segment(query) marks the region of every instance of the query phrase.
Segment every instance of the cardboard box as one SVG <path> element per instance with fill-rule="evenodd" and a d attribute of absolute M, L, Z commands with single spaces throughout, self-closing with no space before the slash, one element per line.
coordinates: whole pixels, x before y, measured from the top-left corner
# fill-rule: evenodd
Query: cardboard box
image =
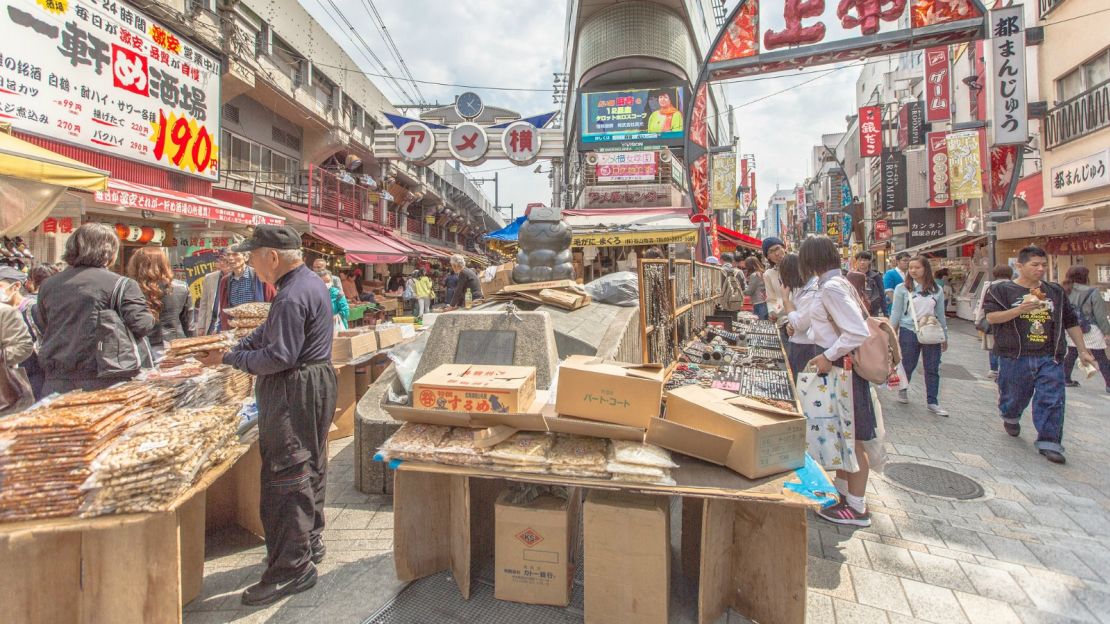
<path fill-rule="evenodd" d="M 511 503 L 512 491 L 502 492 L 495 505 L 495 595 L 497 599 L 533 604 L 567 606 L 570 602 L 578 535 L 578 516 L 581 506 L 581 491 L 571 487 L 567 500 L 548 495 L 539 497 L 527 503 Z"/>
<path fill-rule="evenodd" d="M 496 293 L 502 290 L 503 288 L 512 284 L 512 273 L 513 263 L 507 263 L 498 267 L 493 279 L 488 282 L 481 282 L 482 291 L 484 296 L 488 296 Z"/>
<path fill-rule="evenodd" d="M 457 412 L 506 413 L 521 412 L 531 407 L 536 400 L 536 367 L 488 365 L 444 364 L 427 373 L 413 384 L 413 406 L 424 409 Z"/>
<path fill-rule="evenodd" d="M 583 520 L 584 609 L 586 622 L 593 624 L 622 624 L 633 622 L 638 624 L 667 623 L 669 614 L 669 574 L 670 560 L 669 497 L 637 494 L 621 491 L 591 490 L 584 505 Z"/>
<path fill-rule="evenodd" d="M 376 326 L 375 329 L 377 336 L 378 348 L 383 349 L 388 348 L 402 341 L 403 339 L 402 329 L 398 326 L 394 325 Z"/>
<path fill-rule="evenodd" d="M 719 389 L 688 386 L 668 392 L 665 419 L 654 418 L 649 426 L 646 442 L 727 467 L 746 477 L 753 479 L 802 467 L 807 446 L 805 417 L 768 407 L 758 408 L 758 403 Z"/>
<path fill-rule="evenodd" d="M 358 332 L 342 332 L 333 339 L 333 349 L 332 358 L 333 362 L 347 362 L 377 350 L 377 337 L 374 331 Z"/>
<path fill-rule="evenodd" d="M 605 361 L 592 356 L 576 355 L 566 359 L 559 369 L 556 409 L 559 414 L 646 429 L 652 418 L 659 416 L 665 372 L 661 367 Z"/>

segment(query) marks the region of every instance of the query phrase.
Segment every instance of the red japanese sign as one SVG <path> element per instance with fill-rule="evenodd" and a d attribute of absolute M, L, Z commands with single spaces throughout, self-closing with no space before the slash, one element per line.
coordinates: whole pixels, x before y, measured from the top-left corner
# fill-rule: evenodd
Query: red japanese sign
<path fill-rule="evenodd" d="M 948 45 L 926 49 L 924 55 L 926 121 L 930 123 L 935 122 L 946 121 L 951 118 L 951 108 L 950 63 Z"/>
<path fill-rule="evenodd" d="M 113 180 L 108 190 L 95 192 L 94 196 L 97 202 L 190 217 L 246 225 L 284 225 L 284 219 L 247 209 L 211 198 L 204 198 L 162 189 L 141 190 L 125 182 Z"/>
<path fill-rule="evenodd" d="M 1014 145 L 997 145 L 990 148 L 990 186 L 989 190 L 992 210 L 999 211 L 1004 209 L 1006 196 L 1009 190 L 1015 172 L 1018 146 Z"/>
<path fill-rule="evenodd" d="M 58 223 L 56 219 L 51 217 L 52 218 L 46 218 L 42 223 L 42 230 L 44 234 L 52 234 L 57 232 Z"/>
<path fill-rule="evenodd" d="M 872 157 L 881 155 L 883 146 L 882 114 L 880 106 L 867 106 L 859 109 L 859 140 L 861 157 Z"/>
<path fill-rule="evenodd" d="M 952 205 L 949 175 L 947 141 L 945 131 L 927 133 L 927 159 L 928 206 L 932 208 L 944 208 Z"/>
<path fill-rule="evenodd" d="M 1106 249 L 1110 249 L 1110 232 L 1099 232 L 1070 237 L 1049 238 L 1044 249 L 1051 255 L 1082 255 L 1104 253 Z"/>
<path fill-rule="evenodd" d="M 879 242 L 889 240 L 892 236 L 892 232 L 890 228 L 889 223 L 885 220 L 880 219 L 875 222 L 874 227 L 874 241 Z"/>
<path fill-rule="evenodd" d="M 58 220 L 58 232 L 66 234 L 72 233 L 74 229 L 72 217 L 63 217 Z"/>

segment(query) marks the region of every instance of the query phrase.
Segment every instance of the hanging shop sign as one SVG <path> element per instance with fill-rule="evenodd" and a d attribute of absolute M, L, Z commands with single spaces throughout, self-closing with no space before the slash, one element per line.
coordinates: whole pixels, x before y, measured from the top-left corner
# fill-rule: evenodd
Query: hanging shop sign
<path fill-rule="evenodd" d="M 892 236 L 892 231 L 889 223 L 885 220 L 880 219 L 880 220 L 875 221 L 874 228 L 874 240 L 880 242 L 889 240 Z"/>
<path fill-rule="evenodd" d="M 825 214 L 825 226 L 824 231 L 826 235 L 835 242 L 839 244 L 843 244 L 843 232 L 842 227 L 843 225 L 842 214 L 838 212 L 831 212 Z"/>
<path fill-rule="evenodd" d="M 218 59 L 132 6 L 119 1 L 67 0 L 11 0 L 0 16 L 0 40 L 4 41 L 0 85 L 0 117 L 19 130 L 89 149 L 210 180 L 218 179 L 221 67 Z"/>
<path fill-rule="evenodd" d="M 909 230 L 908 247 L 913 247 L 930 242 L 947 235 L 945 211 L 940 211 L 927 208 L 910 208 L 908 212 Z"/>
<path fill-rule="evenodd" d="M 731 210 L 737 208 L 736 185 L 736 154 L 731 153 L 713 154 L 711 158 L 710 198 L 710 205 L 713 210 Z"/>
<path fill-rule="evenodd" d="M 860 153 L 860 157 L 871 157 L 878 156 L 882 153 L 883 145 L 882 115 L 880 106 L 868 106 L 859 108 L 858 124 Z"/>
<path fill-rule="evenodd" d="M 671 230 L 663 231 L 574 233 L 571 246 L 576 247 L 594 246 L 599 247 L 612 247 L 646 245 L 682 244 L 691 244 L 697 242 L 697 229 L 689 230 Z"/>
<path fill-rule="evenodd" d="M 982 167 L 979 132 L 975 130 L 951 133 L 946 136 L 950 195 L 951 199 L 960 200 L 976 199 L 983 197 Z"/>
<path fill-rule="evenodd" d="M 990 11 L 990 45 L 992 53 L 992 80 L 993 114 L 992 118 L 993 142 L 997 145 L 1024 144 L 1028 139 L 1028 127 L 1025 40 L 1025 30 L 1023 20 L 1023 5 L 1017 5 Z"/>
<path fill-rule="evenodd" d="M 824 232 L 824 213 L 820 212 L 814 212 L 814 232 Z"/>
<path fill-rule="evenodd" d="M 474 123 L 461 123 L 452 129 L 449 136 L 449 149 L 454 158 L 461 163 L 473 166 L 482 163 L 486 158 L 489 147 L 489 140 L 484 128 Z"/>
<path fill-rule="evenodd" d="M 395 146 L 402 159 L 409 162 L 420 164 L 429 162 L 436 148 L 436 138 L 430 127 L 425 123 L 413 121 L 398 127 L 395 139 Z"/>
<path fill-rule="evenodd" d="M 584 191 L 585 199 L 585 208 L 626 208 L 649 207 L 667 207 L 676 205 L 675 201 L 674 192 L 670 184 L 652 184 L 648 185 L 629 185 L 618 187 L 587 186 Z"/>
<path fill-rule="evenodd" d="M 795 187 L 795 200 L 797 209 L 804 212 L 806 204 L 807 196 L 805 187 L 801 185 Z"/>
<path fill-rule="evenodd" d="M 1106 149 L 1094 154 L 1051 168 L 1050 173 L 1050 183 L 1051 195 L 1055 197 L 1061 197 L 1105 186 L 1110 185 L 1110 149 Z"/>
<path fill-rule="evenodd" d="M 596 154 L 595 173 L 598 183 L 615 182 L 655 181 L 658 171 L 658 152 L 652 151 L 636 151 L 632 152 L 606 152 Z"/>
<path fill-rule="evenodd" d="M 942 122 L 951 119 L 951 77 L 949 51 L 948 45 L 928 49 L 924 51 L 925 95 L 925 118 L 928 123 Z"/>
<path fill-rule="evenodd" d="M 891 148 L 883 151 L 882 164 L 882 183 L 881 206 L 883 212 L 900 211 L 906 207 L 907 197 L 906 163 L 904 154 Z"/>
<path fill-rule="evenodd" d="M 899 148 L 904 150 L 914 146 L 923 145 L 925 141 L 925 123 L 923 107 L 920 101 L 914 101 L 903 105 L 899 111 L 898 140 Z"/>
<path fill-rule="evenodd" d="M 990 202 L 991 210 L 1000 211 L 1004 209 L 1006 197 L 1011 185 L 1012 179 L 1016 172 L 1016 163 L 1019 146 L 1015 145 L 997 145 L 991 147 L 989 151 L 990 168 L 989 177 Z"/>
<path fill-rule="evenodd" d="M 1110 232 L 1098 232 L 1068 237 L 1054 237 L 1047 240 L 1045 246 L 1046 252 L 1052 255 L 1063 255 L 1068 256 L 1110 253 Z M 1103 283 L 1107 281 L 1100 277 L 1099 282 Z"/>
<path fill-rule="evenodd" d="M 843 223 L 842 226 L 842 237 L 846 239 L 850 238 L 852 234 L 853 222 L 853 216 L 848 213 L 844 213 L 842 219 Z"/>
<path fill-rule="evenodd" d="M 186 257 L 182 259 L 182 265 L 185 271 L 186 283 L 194 301 L 199 300 L 202 294 L 203 277 L 217 270 L 219 255 L 211 250 L 205 250 Z"/>
<path fill-rule="evenodd" d="M 952 205 L 949 180 L 949 163 L 946 131 L 929 132 L 926 141 L 928 200 L 928 207 L 939 208 L 947 207 Z"/>
<path fill-rule="evenodd" d="M 522 166 L 531 164 L 536 161 L 540 153 L 542 140 L 537 128 L 527 121 L 516 121 L 506 127 L 502 136 L 502 148 L 506 157 L 511 163 Z"/>
<path fill-rule="evenodd" d="M 192 196 L 182 194 L 178 197 L 166 192 L 161 194 L 133 192 L 111 188 L 105 191 L 96 191 L 94 195 L 96 202 L 178 215 L 198 219 L 205 219 L 243 225 L 257 225 L 261 224 L 284 225 L 284 219 L 259 213 L 247 213 L 220 205 L 201 203 L 191 200 Z"/>
<path fill-rule="evenodd" d="M 683 88 L 678 86 L 650 89 L 632 89 L 613 91 L 583 93 L 581 97 L 580 116 L 580 145 L 587 150 L 606 145 L 636 147 L 649 147 L 681 144 L 685 129 L 685 101 Z"/>

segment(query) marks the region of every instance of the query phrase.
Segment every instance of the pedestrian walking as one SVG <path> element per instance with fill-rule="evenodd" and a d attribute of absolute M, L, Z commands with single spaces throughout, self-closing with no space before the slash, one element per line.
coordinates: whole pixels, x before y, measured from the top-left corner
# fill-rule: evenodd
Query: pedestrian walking
<path fill-rule="evenodd" d="M 449 310 L 461 309 L 466 307 L 466 293 L 470 291 L 472 303 L 483 299 L 480 281 L 476 273 L 465 266 L 465 258 L 459 254 L 453 254 L 450 259 L 451 271 L 457 276 L 458 281 L 449 304 Z"/>
<path fill-rule="evenodd" d="M 909 260 L 906 279 L 895 288 L 890 321 L 897 330 L 907 384 L 911 381 L 919 359 L 922 363 L 925 380 L 927 409 L 937 416 L 948 416 L 948 412 L 939 405 L 940 367 L 942 353 L 947 350 L 948 342 L 944 293 L 936 282 L 928 258 L 919 255 Z M 908 389 L 900 389 L 898 396 L 899 403 L 909 403 Z"/>
<path fill-rule="evenodd" d="M 40 337 L 40 333 L 32 318 L 32 309 L 37 300 L 36 295 L 25 293 L 31 280 L 28 275 L 10 266 L 0 266 L 0 303 L 6 303 L 15 309 L 21 317 L 30 337 L 32 345 L 32 353 L 18 364 L 19 367 L 27 377 L 36 401 L 42 398 L 42 390 L 45 378 L 36 353 Z M 53 268 L 49 267 L 50 274 L 53 274 Z M 10 362 L 11 366 L 17 365 Z"/>
<path fill-rule="evenodd" d="M 6 367 L 9 375 L 20 379 L 9 388 L 11 392 L 0 409 L 0 416 L 21 411 L 34 402 L 34 397 L 26 377 L 26 371 L 19 366 L 29 358 L 33 357 L 34 345 L 30 333 L 17 308 L 5 302 L 0 302 L 0 362 L 0 366 Z M 5 266 L 3 270 L 18 271 L 11 267 Z M 1 295 L 9 289 L 0 290 Z"/>
<path fill-rule="evenodd" d="M 722 282 L 721 289 L 722 295 L 718 306 L 721 311 L 732 313 L 738 312 L 743 308 L 744 300 L 744 285 L 742 273 L 735 267 L 733 254 L 726 252 L 721 255 L 719 267 Z"/>
<path fill-rule="evenodd" d="M 195 324 L 196 331 L 205 335 L 213 333 L 217 330 L 220 313 L 218 296 L 221 281 L 230 271 L 228 260 L 224 251 L 220 251 L 216 261 L 217 270 L 207 274 L 202 278 L 200 299 L 197 305 L 197 318 Z"/>
<path fill-rule="evenodd" d="M 185 283 L 174 279 L 171 266 L 164 252 L 160 248 L 148 247 L 135 251 L 128 263 L 127 270 L 128 276 L 136 282 L 143 293 L 149 310 L 158 321 L 148 337 L 156 358 L 162 356 L 167 341 L 194 336 L 194 310 L 193 299 Z"/>
<path fill-rule="evenodd" d="M 1096 361 L 1085 345 L 1078 319 L 1060 284 L 1042 281 L 1048 263 L 1046 253 L 1037 246 L 1028 246 L 1018 252 L 1017 275 L 1013 281 L 993 283 L 984 301 L 986 320 L 991 323 L 995 341 L 994 350 L 999 357 L 999 407 L 1005 431 L 1013 437 L 1021 435 L 1020 419 L 1026 407 L 1032 403 L 1032 419 L 1038 434 L 1035 446 L 1050 462 L 1065 464 L 1063 441 L 1065 386 L 1063 361 L 1066 355 L 1065 331 L 1071 337 L 1082 361 L 1095 365 Z"/>
<path fill-rule="evenodd" d="M 336 330 L 346 330 L 348 327 L 350 312 L 349 304 L 343 292 L 339 289 L 333 286 L 332 274 L 327 270 L 324 270 L 315 272 L 328 289 L 332 309 L 333 323 Z"/>
<path fill-rule="evenodd" d="M 780 338 L 784 344 L 788 343 L 785 327 L 787 321 L 785 307 L 785 289 L 781 276 L 780 264 L 787 252 L 783 241 L 776 237 L 768 237 L 762 241 L 763 254 L 767 259 L 769 268 L 764 271 L 763 276 L 767 299 L 768 319 L 774 322 L 779 330 Z"/>
<path fill-rule="evenodd" d="M 54 265 L 44 264 L 32 268 L 28 275 L 28 278 L 24 286 L 26 292 L 30 295 L 37 295 L 42 284 L 46 279 L 60 272 Z"/>
<path fill-rule="evenodd" d="M 230 329 L 230 317 L 227 310 L 243 304 L 255 302 L 271 302 L 276 294 L 275 288 L 258 277 L 252 267 L 247 265 L 247 258 L 245 254 L 234 251 L 235 247 L 231 247 L 225 254 L 229 272 L 221 279 L 217 296 L 218 311 L 216 333 Z"/>
<path fill-rule="evenodd" d="M 795 381 L 808 362 L 817 356 L 819 352 L 811 333 L 812 307 L 818 303 L 818 276 L 812 276 L 807 279 L 802 274 L 799 257 L 795 254 L 787 254 L 782 259 L 779 267 L 785 292 L 784 301 L 785 330 L 788 335 L 787 350 L 788 361 Z"/>
<path fill-rule="evenodd" d="M 1013 269 L 1007 264 L 998 264 L 992 271 L 992 279 L 984 286 L 976 307 L 975 316 L 976 326 L 980 333 L 983 348 L 988 351 L 989 379 L 998 379 L 999 358 L 993 350 L 994 342 L 993 329 L 991 324 L 986 321 L 983 309 L 983 303 L 992 284 L 1001 281 L 1010 281 L 1013 277 Z"/>
<path fill-rule="evenodd" d="M 38 358 L 44 370 L 44 393 L 103 389 L 138 375 L 139 369 L 99 374 L 98 338 L 97 323 L 102 311 L 112 310 L 119 316 L 125 329 L 140 341 L 153 331 L 156 321 L 149 309 L 144 295 L 135 281 L 109 271 L 107 267 L 115 263 L 119 248 L 119 238 L 111 227 L 98 223 L 87 223 L 74 230 L 66 242 L 64 256 L 67 268 L 42 283 L 36 305 L 32 309 L 33 320 L 42 331 Z"/>
<path fill-rule="evenodd" d="M 753 313 L 761 320 L 768 320 L 767 291 L 763 275 L 764 269 L 763 264 L 754 256 L 750 256 L 744 260 L 747 273 L 747 284 L 742 293 L 750 298 Z"/>
<path fill-rule="evenodd" d="M 871 316 L 882 316 L 886 314 L 884 281 L 882 274 L 872 268 L 873 256 L 870 251 L 863 250 L 856 253 L 853 259 L 853 270 L 863 275 L 863 299 L 868 305 Z"/>
<path fill-rule="evenodd" d="M 1110 361 L 1107 357 L 1106 351 L 1110 329 L 1110 319 L 1107 314 L 1107 306 L 1098 289 L 1089 286 L 1089 270 L 1086 266 L 1076 265 L 1069 268 L 1065 277 L 1073 285 L 1068 299 L 1077 314 L 1084 344 L 1094 357 L 1097 362 L 1104 381 L 1105 391 L 1110 394 Z M 1065 359 L 1065 378 L 1067 387 L 1079 387 L 1079 382 L 1071 379 L 1079 352 L 1070 334 L 1065 337 L 1068 347 Z"/>
<path fill-rule="evenodd" d="M 434 297 L 434 286 L 430 278 L 421 270 L 418 269 L 414 271 L 413 289 L 416 303 L 416 311 L 415 315 L 419 317 L 431 311 L 432 302 Z"/>
<path fill-rule="evenodd" d="M 828 374 L 834 366 L 841 368 L 846 366 L 845 357 L 866 341 L 870 334 L 862 309 L 853 288 L 841 274 L 839 249 L 829 237 L 818 236 L 807 239 L 801 246 L 799 256 L 803 277 L 818 277 L 816 301 L 812 308 L 810 333 L 821 352 L 806 365 L 815 369 L 818 374 Z M 853 370 L 851 374 L 854 446 L 859 469 L 855 473 L 837 469 L 835 484 L 842 497 L 841 502 L 816 512 L 824 519 L 837 524 L 870 527 L 871 517 L 866 504 L 866 488 L 869 475 L 869 462 L 863 443 L 876 438 L 876 419 L 870 391 L 870 384 Z"/>
<path fill-rule="evenodd" d="M 332 308 L 328 287 L 302 262 L 301 235 L 289 226 L 258 225 L 249 239 L 232 248 L 237 253 L 250 253 L 250 264 L 264 282 L 279 289 L 265 322 L 228 352 L 211 351 L 200 358 L 206 366 L 226 364 L 257 376 L 256 383 L 260 451 L 262 460 L 260 510 L 267 550 L 266 568 L 259 582 L 242 592 L 243 605 L 262 606 L 313 587 L 317 581 L 316 564 L 324 560 L 325 549 L 322 537 L 325 522 L 324 509 L 327 462 L 327 437 L 337 402 L 337 378 L 331 363 L 333 333 Z"/>
<path fill-rule="evenodd" d="M 885 296 L 885 309 L 888 317 L 890 314 L 891 308 L 893 301 L 894 289 L 904 281 L 910 257 L 910 254 L 906 252 L 898 252 L 895 257 L 896 264 L 893 268 L 887 270 L 883 276 L 883 284 Z"/>

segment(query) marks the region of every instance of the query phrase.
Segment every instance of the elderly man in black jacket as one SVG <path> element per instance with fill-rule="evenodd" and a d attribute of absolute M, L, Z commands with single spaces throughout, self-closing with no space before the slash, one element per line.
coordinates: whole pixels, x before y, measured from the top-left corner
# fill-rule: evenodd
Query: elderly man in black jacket
<path fill-rule="evenodd" d="M 88 223 L 76 229 L 66 242 L 64 258 L 69 267 L 43 282 L 32 316 L 42 332 L 38 356 L 45 373 L 44 393 L 102 389 L 135 376 L 139 370 L 98 377 L 97 338 L 97 320 L 99 311 L 114 309 L 130 332 L 137 338 L 143 338 L 152 332 L 156 321 L 147 306 L 146 299 L 135 281 L 116 274 L 106 268 L 115 262 L 119 248 L 119 240 L 114 230 L 104 224 Z M 118 283 L 122 288 L 122 298 L 118 306 L 113 303 L 113 293 Z"/>
<path fill-rule="evenodd" d="M 332 305 L 328 287 L 303 263 L 300 235 L 291 227 L 259 225 L 250 238 L 232 249 L 238 252 L 250 252 L 250 264 L 260 279 L 278 289 L 266 321 L 229 352 L 211 351 L 201 359 L 207 365 L 227 364 L 257 376 L 256 389 L 260 448 L 262 461 L 260 512 L 268 551 L 267 567 L 260 581 L 243 592 L 242 603 L 258 607 L 313 587 L 317 581 L 316 566 L 325 556 L 323 540 L 327 437 L 337 401 L 337 378 L 331 363 L 333 331 Z"/>

